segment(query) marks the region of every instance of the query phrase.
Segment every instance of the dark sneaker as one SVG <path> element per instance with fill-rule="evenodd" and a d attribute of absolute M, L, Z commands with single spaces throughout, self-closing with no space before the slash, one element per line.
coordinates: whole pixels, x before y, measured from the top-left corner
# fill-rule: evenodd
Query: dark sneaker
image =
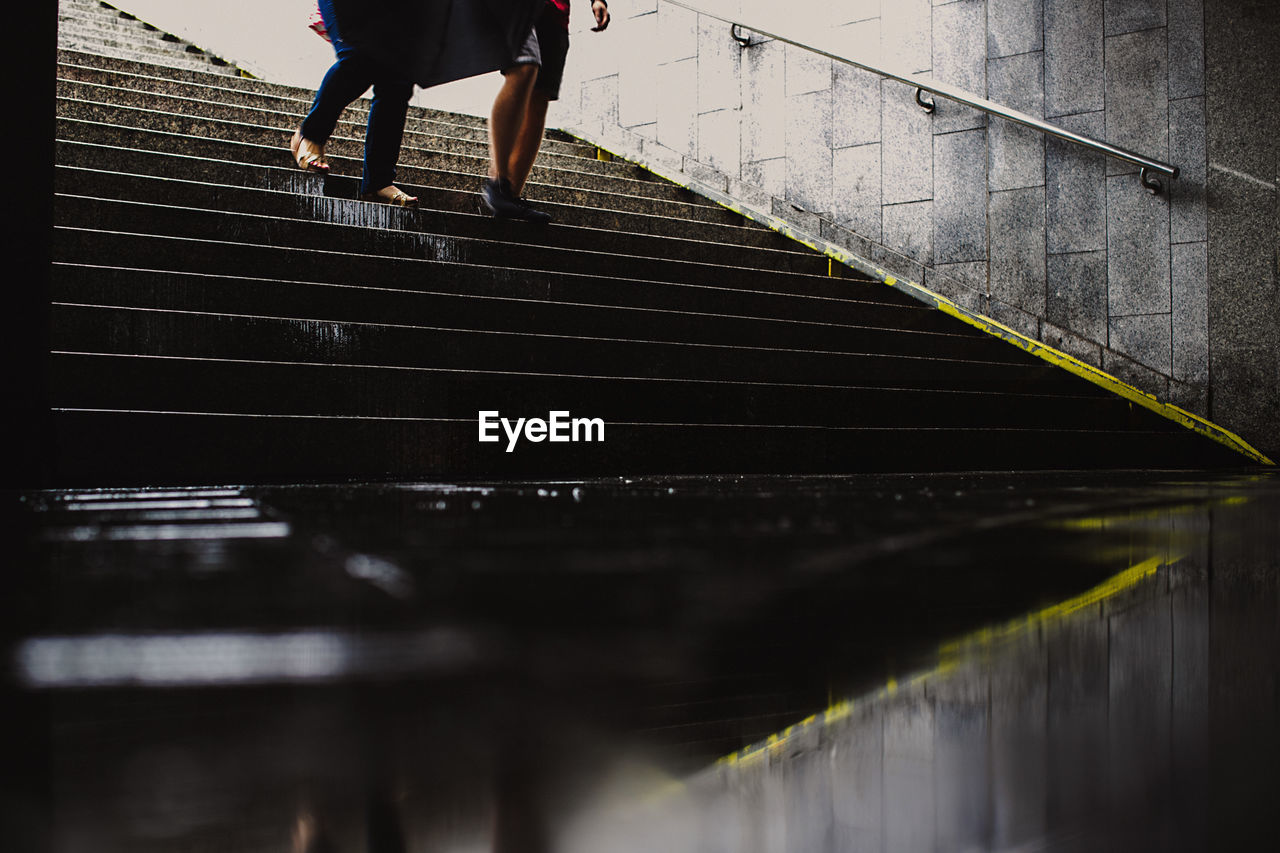
<path fill-rule="evenodd" d="M 518 197 L 517 202 L 525 209 L 525 219 L 534 222 L 543 223 L 551 221 L 552 217 L 549 213 L 534 206 L 523 197 Z"/>
<path fill-rule="evenodd" d="M 550 215 L 533 207 L 527 202 L 514 195 L 509 180 L 504 178 L 494 179 L 486 178 L 482 185 L 481 196 L 486 206 L 495 218 L 507 218 L 542 223 L 550 221 Z"/>

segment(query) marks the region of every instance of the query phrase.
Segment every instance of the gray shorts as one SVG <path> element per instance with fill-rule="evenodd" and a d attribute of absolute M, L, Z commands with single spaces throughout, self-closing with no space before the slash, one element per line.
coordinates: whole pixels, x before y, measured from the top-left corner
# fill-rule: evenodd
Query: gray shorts
<path fill-rule="evenodd" d="M 513 62 L 513 65 L 530 64 L 541 66 L 542 62 L 540 47 L 536 27 L 531 27 L 530 31 Z"/>
<path fill-rule="evenodd" d="M 569 35 L 558 20 L 544 11 L 535 23 L 512 65 L 535 64 L 541 66 L 534 89 L 545 94 L 549 100 L 558 100 L 569 44 Z"/>

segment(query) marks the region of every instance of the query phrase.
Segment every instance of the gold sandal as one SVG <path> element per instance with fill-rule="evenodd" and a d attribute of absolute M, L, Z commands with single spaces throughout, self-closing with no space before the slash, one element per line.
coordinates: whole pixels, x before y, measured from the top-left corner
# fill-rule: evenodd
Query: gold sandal
<path fill-rule="evenodd" d="M 389 185 L 375 192 L 362 194 L 360 200 L 383 203 L 404 207 L 417 207 L 420 201 L 417 197 L 409 195 L 393 185 Z"/>
<path fill-rule="evenodd" d="M 324 146 L 316 144 L 302 137 L 300 128 L 294 134 L 290 142 L 290 149 L 297 164 L 301 170 L 322 173 L 330 172 L 329 164 L 324 160 Z"/>

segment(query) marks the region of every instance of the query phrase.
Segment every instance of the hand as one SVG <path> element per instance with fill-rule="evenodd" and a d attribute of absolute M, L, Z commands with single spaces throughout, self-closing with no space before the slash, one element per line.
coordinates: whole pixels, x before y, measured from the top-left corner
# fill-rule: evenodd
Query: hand
<path fill-rule="evenodd" d="M 596 21 L 597 26 L 591 28 L 591 31 L 598 32 L 605 30 L 609 24 L 611 18 L 606 4 L 600 0 L 593 0 L 592 5 L 592 13 Z"/>

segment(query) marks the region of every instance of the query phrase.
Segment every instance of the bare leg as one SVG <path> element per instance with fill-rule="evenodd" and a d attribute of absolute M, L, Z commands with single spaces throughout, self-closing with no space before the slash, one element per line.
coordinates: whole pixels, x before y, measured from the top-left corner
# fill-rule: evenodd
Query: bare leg
<path fill-rule="evenodd" d="M 546 93 L 534 90 L 531 94 L 524 121 L 517 136 L 514 148 L 509 161 L 509 176 L 515 196 L 521 196 L 542 142 L 550 99 Z"/>
<path fill-rule="evenodd" d="M 489 125 L 490 160 L 489 175 L 491 179 L 510 178 L 508 171 L 515 147 L 529 107 L 530 97 L 539 67 L 531 64 L 518 64 L 504 73 L 504 83 L 493 104 Z"/>

